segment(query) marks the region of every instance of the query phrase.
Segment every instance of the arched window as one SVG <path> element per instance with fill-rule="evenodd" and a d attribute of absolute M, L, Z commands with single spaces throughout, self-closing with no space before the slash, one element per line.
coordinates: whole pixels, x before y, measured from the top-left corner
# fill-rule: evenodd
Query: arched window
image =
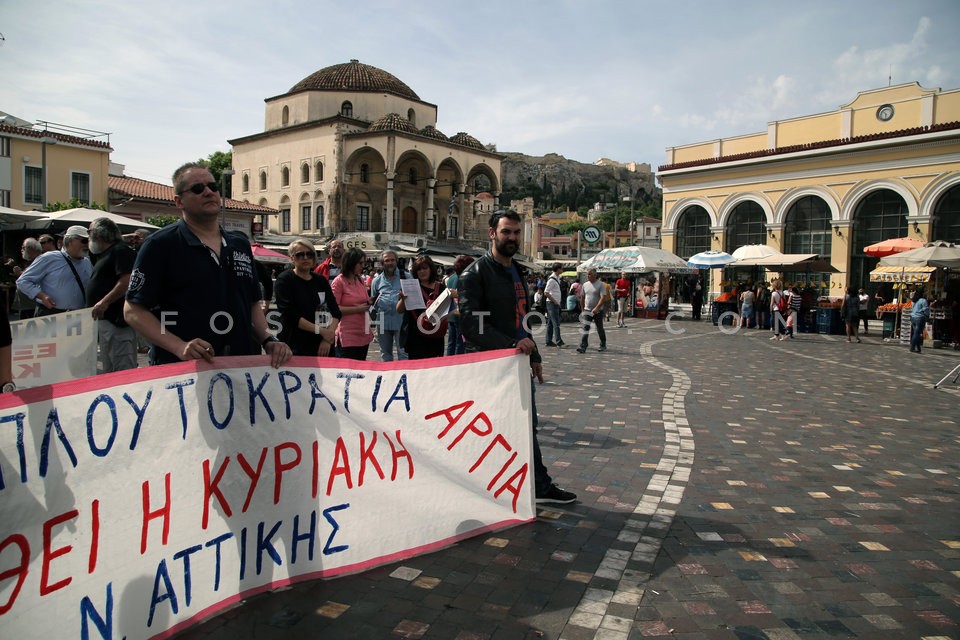
<path fill-rule="evenodd" d="M 414 126 L 416 126 L 416 117 L 415 110 L 411 107 L 408 111 L 407 118 L 410 123 Z"/>
<path fill-rule="evenodd" d="M 365 163 L 360 165 L 360 183 L 369 183 L 369 165 Z"/>
<path fill-rule="evenodd" d="M 726 252 L 731 253 L 739 247 L 752 244 L 765 244 L 766 240 L 765 233 L 765 215 L 761 206 L 753 201 L 744 201 L 737 205 L 731 213 L 726 226 Z"/>
<path fill-rule="evenodd" d="M 848 284 L 855 287 L 864 286 L 873 292 L 869 284 L 869 273 L 879 264 L 879 259 L 863 254 L 863 248 L 880 241 L 907 236 L 908 228 L 906 217 L 908 212 L 906 202 L 898 193 L 889 189 L 880 189 L 867 195 L 857 204 L 853 217 L 853 228 L 847 231 L 851 236 L 851 261 L 848 277 Z"/>
<path fill-rule="evenodd" d="M 285 105 L 282 109 L 281 123 L 284 127 L 289 124 L 289 107 Z"/>
<path fill-rule="evenodd" d="M 319 182 L 323 181 L 324 177 L 323 176 L 323 171 L 324 167 L 322 161 L 317 161 L 315 168 L 315 181 Z"/>
<path fill-rule="evenodd" d="M 709 250 L 711 241 L 710 222 L 709 214 L 702 206 L 694 205 L 687 208 L 680 214 L 675 237 L 677 241 L 676 251 L 678 255 L 686 259 L 701 252 Z"/>
<path fill-rule="evenodd" d="M 815 196 L 804 196 L 791 205 L 785 216 L 784 239 L 785 253 L 796 254 L 816 254 L 829 257 L 831 253 L 832 238 L 831 221 L 831 213 L 828 205 L 822 198 Z"/>
<path fill-rule="evenodd" d="M 956 243 L 960 242 L 960 184 L 953 187 L 941 196 L 937 202 L 934 211 L 933 231 L 931 236 L 931 240 L 942 240 Z"/>
<path fill-rule="evenodd" d="M 267 189 L 267 176 L 266 171 L 260 171 L 259 176 L 259 188 L 262 192 Z"/>
<path fill-rule="evenodd" d="M 284 166 L 281 170 L 281 187 L 285 187 L 289 186 L 290 172 L 288 167 Z"/>
<path fill-rule="evenodd" d="M 323 205 L 318 204 L 315 209 L 316 223 L 315 227 L 318 231 L 323 229 L 324 225 L 324 209 Z"/>
<path fill-rule="evenodd" d="M 340 112 L 342 116 L 349 117 L 353 117 L 353 109 L 351 101 L 344 101 L 341 106 Z"/>
<path fill-rule="evenodd" d="M 416 185 L 418 180 L 417 170 L 412 166 L 409 170 L 409 184 Z"/>
<path fill-rule="evenodd" d="M 249 174 L 244 173 L 242 177 L 242 192 L 247 193 L 249 190 Z"/>
<path fill-rule="evenodd" d="M 301 183 L 305 184 L 309 182 L 310 176 L 310 167 L 308 163 L 303 163 L 301 167 Z"/>

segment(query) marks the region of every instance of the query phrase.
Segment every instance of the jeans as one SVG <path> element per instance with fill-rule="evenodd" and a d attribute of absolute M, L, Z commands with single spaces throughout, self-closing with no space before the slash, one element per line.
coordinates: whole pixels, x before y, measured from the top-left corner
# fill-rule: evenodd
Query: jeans
<path fill-rule="evenodd" d="M 407 360 L 408 358 L 406 353 L 400 344 L 399 339 L 400 329 L 394 330 L 380 330 L 377 334 L 377 341 L 380 349 L 381 359 L 382 362 L 389 362 L 394 360 L 393 349 L 395 344 L 397 351 L 397 360 Z"/>
<path fill-rule="evenodd" d="M 536 392 L 535 379 L 531 375 L 531 401 L 533 436 L 533 464 L 535 495 L 542 495 L 549 489 L 553 482 L 543 461 L 537 433 L 539 424 L 536 403 Z"/>
<path fill-rule="evenodd" d="M 603 324 L 604 313 L 602 309 L 599 313 L 593 314 L 587 312 L 581 313 L 581 320 L 583 323 L 580 346 L 581 349 L 586 349 L 588 345 L 588 339 L 591 321 L 596 327 L 600 342 L 600 347 L 606 347 L 606 336 Z"/>
<path fill-rule="evenodd" d="M 546 331 L 546 336 L 545 341 L 548 343 L 563 344 L 560 332 L 560 306 L 547 300 L 546 305 L 547 314 Z"/>
<path fill-rule="evenodd" d="M 920 351 L 923 343 L 923 335 L 926 323 L 922 320 L 917 320 L 911 319 L 911 339 L 910 346 L 911 350 Z"/>
<path fill-rule="evenodd" d="M 462 335 L 462 331 L 459 322 L 449 322 L 448 326 L 446 355 L 457 355 L 465 353 L 465 342 Z"/>

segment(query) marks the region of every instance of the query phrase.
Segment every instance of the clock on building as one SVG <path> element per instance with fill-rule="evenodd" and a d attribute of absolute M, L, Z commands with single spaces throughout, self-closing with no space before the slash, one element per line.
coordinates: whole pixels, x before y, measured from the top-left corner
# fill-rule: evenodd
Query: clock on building
<path fill-rule="evenodd" d="M 892 105 L 888 104 L 884 104 L 877 109 L 876 116 L 879 121 L 886 122 L 891 120 L 894 114 L 894 109 Z"/>

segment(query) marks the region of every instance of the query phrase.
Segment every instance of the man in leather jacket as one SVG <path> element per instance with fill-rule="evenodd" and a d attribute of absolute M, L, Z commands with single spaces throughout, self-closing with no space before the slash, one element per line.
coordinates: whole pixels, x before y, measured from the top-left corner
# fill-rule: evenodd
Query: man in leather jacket
<path fill-rule="evenodd" d="M 492 244 L 492 250 L 467 267 L 460 276 L 458 290 L 461 328 L 467 343 L 467 352 L 514 348 L 529 356 L 531 365 L 532 408 L 533 418 L 533 462 L 536 503 L 568 504 L 576 501 L 576 495 L 554 484 L 543 462 L 537 435 L 538 421 L 533 378 L 543 383 L 542 359 L 530 334 L 523 325 L 528 309 L 527 287 L 518 266 L 513 260 L 513 255 L 517 252 L 522 232 L 520 216 L 514 211 L 497 211 L 490 216 L 488 234 Z"/>

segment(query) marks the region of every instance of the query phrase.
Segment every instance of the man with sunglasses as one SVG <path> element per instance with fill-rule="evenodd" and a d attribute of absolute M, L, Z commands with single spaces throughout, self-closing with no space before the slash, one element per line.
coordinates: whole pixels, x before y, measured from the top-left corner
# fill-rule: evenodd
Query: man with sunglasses
<path fill-rule="evenodd" d="M 66 311 L 85 308 L 86 287 L 92 274 L 92 264 L 87 256 L 88 248 L 88 231 L 84 226 L 75 225 L 68 228 L 64 234 L 62 250 L 45 252 L 39 255 L 23 272 L 17 280 L 17 287 L 27 298 L 35 301 L 37 305 L 37 316 L 50 315 Z"/>
<path fill-rule="evenodd" d="M 225 231 L 219 224 L 221 205 L 219 186 L 208 169 L 196 163 L 186 163 L 173 174 L 174 202 L 182 214 L 181 220 L 150 235 L 137 254 L 124 307 L 124 320 L 156 347 L 151 363 L 158 364 L 201 359 L 211 363 L 215 356 L 259 355 L 263 349 L 269 355 L 272 366 L 278 367 L 292 356 L 290 348 L 270 334 L 260 301 L 261 295 L 249 241 L 243 234 Z"/>
<path fill-rule="evenodd" d="M 42 252 L 49 252 L 58 250 L 57 243 L 54 237 L 48 234 L 44 234 L 40 236 L 38 240 L 41 246 Z"/>

